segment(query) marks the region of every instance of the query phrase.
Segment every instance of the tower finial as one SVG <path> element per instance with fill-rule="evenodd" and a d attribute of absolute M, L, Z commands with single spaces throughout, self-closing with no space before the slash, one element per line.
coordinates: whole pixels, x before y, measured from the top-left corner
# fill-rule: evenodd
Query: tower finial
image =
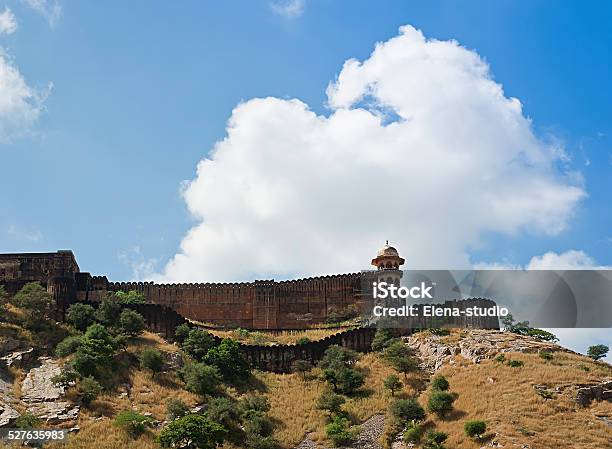
<path fill-rule="evenodd" d="M 386 241 L 386 245 L 390 245 L 389 244 L 388 238 Z"/>

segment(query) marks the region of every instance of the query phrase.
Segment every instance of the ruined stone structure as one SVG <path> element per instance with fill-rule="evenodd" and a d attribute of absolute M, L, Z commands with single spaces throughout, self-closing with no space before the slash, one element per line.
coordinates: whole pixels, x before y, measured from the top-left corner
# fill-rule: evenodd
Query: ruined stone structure
<path fill-rule="evenodd" d="M 9 294 L 14 294 L 27 282 L 38 281 L 53 294 L 61 310 L 65 310 L 71 302 L 99 302 L 111 292 L 134 290 L 143 293 L 148 302 L 165 307 L 190 320 L 224 326 L 242 327 L 248 329 L 303 329 L 326 321 L 331 313 L 340 314 L 348 309 L 359 310 L 363 304 L 362 284 L 366 275 L 390 282 L 399 282 L 402 273 L 399 268 L 404 262 L 396 249 L 386 244 L 371 262 L 378 269 L 369 273 L 354 273 L 316 277 L 287 281 L 261 280 L 239 283 L 199 283 L 159 284 L 152 282 L 111 282 L 104 276 L 92 276 L 86 272 L 81 272 L 72 252 L 7 254 L 0 255 L 0 285 L 4 285 Z M 497 327 L 496 323 L 474 323 L 474 327 Z"/>

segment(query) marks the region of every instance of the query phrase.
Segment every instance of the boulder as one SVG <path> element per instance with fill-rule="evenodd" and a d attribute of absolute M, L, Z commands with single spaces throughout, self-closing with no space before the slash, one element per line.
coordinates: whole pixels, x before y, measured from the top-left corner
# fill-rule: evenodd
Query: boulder
<path fill-rule="evenodd" d="M 58 424 L 62 422 L 76 420 L 79 412 L 79 406 L 77 406 L 65 401 L 56 401 L 52 402 L 37 402 L 29 404 L 27 410 L 39 418 L 45 420 L 50 424 Z"/>
<path fill-rule="evenodd" d="M 42 363 L 39 367 L 33 368 L 29 371 L 24 380 L 21 388 L 23 401 L 28 402 L 34 402 L 51 401 L 59 399 L 64 393 L 64 387 L 56 385 L 50 380 L 55 376 L 61 374 L 61 367 L 58 362 L 48 358 L 40 358 Z"/>
<path fill-rule="evenodd" d="M 15 419 L 21 415 L 17 411 L 8 405 L 0 401 L 0 427 L 3 427 L 11 425 Z"/>

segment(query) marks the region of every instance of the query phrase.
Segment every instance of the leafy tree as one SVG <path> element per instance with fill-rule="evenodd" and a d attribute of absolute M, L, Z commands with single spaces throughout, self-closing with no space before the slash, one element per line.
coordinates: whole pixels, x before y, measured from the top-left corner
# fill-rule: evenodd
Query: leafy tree
<path fill-rule="evenodd" d="M 402 383 L 399 378 L 395 375 L 394 376 L 393 374 L 386 377 L 383 382 L 383 386 L 387 389 L 390 390 L 392 396 L 394 396 L 395 391 L 400 390 L 402 387 Z"/>
<path fill-rule="evenodd" d="M 226 338 L 217 346 L 209 349 L 204 358 L 204 363 L 217 367 L 224 379 L 230 381 L 245 380 L 250 374 L 250 367 L 240 348 L 240 344 L 235 340 Z"/>
<path fill-rule="evenodd" d="M 153 378 L 157 372 L 158 373 L 162 371 L 164 367 L 164 359 L 160 351 L 156 350 L 152 348 L 147 348 L 142 351 L 139 358 L 140 362 L 140 367 L 143 369 L 149 369 L 152 373 Z"/>
<path fill-rule="evenodd" d="M 246 437 L 248 440 L 248 436 L 254 436 L 265 437 L 271 435 L 273 428 L 273 424 L 269 417 L 263 413 L 257 412 L 259 413 L 251 413 L 248 420 L 246 420 L 244 424 Z M 251 447 L 253 444 L 250 444 Z"/>
<path fill-rule="evenodd" d="M 529 328 L 526 333 L 526 335 L 537 339 L 543 341 L 553 342 L 557 342 L 560 340 L 555 335 L 550 332 L 541 329 L 533 328 Z"/>
<path fill-rule="evenodd" d="M 212 422 L 220 423 L 224 428 L 228 430 L 228 440 L 238 444 L 243 437 L 243 432 L 240 426 L 241 422 L 241 418 L 240 411 L 235 402 L 226 397 L 217 397 L 210 400 L 207 405 L 205 416 Z"/>
<path fill-rule="evenodd" d="M 103 390 L 101 384 L 92 377 L 85 377 L 80 380 L 77 387 L 77 391 L 78 391 L 84 404 L 87 405 L 97 398 Z"/>
<path fill-rule="evenodd" d="M 402 421 L 420 421 L 424 419 L 425 415 L 425 411 L 415 398 L 410 398 L 406 399 L 395 399 L 390 406 L 390 414 Z"/>
<path fill-rule="evenodd" d="M 75 303 L 70 306 L 67 311 L 66 317 L 66 321 L 80 331 L 85 331 L 89 326 L 95 322 L 95 309 L 91 305 L 79 303 Z"/>
<path fill-rule="evenodd" d="M 158 439 L 160 445 L 164 448 L 203 449 L 214 449 L 223 442 L 227 434 L 227 430 L 221 425 L 211 421 L 207 418 L 198 414 L 190 414 L 177 419 L 168 424 L 161 432 Z"/>
<path fill-rule="evenodd" d="M 125 309 L 120 313 L 119 321 L 121 332 L 132 337 L 141 334 L 144 330 L 145 326 L 144 319 L 141 314 L 131 310 Z"/>
<path fill-rule="evenodd" d="M 329 439 L 332 440 L 335 446 L 344 446 L 348 445 L 354 441 L 357 434 L 356 429 L 351 429 L 348 419 L 342 416 L 334 416 L 329 424 L 326 425 L 326 434 Z"/>
<path fill-rule="evenodd" d="M 464 431 L 467 436 L 473 438 L 478 436 L 479 440 L 486 431 L 487 427 L 486 422 L 482 420 L 469 420 L 464 425 Z"/>
<path fill-rule="evenodd" d="M 404 374 L 404 378 L 406 379 L 409 372 L 417 371 L 418 365 L 412 356 L 412 352 L 410 348 L 400 341 L 396 341 L 388 346 L 383 353 L 383 359 L 397 371 Z"/>
<path fill-rule="evenodd" d="M 312 370 L 313 366 L 311 362 L 304 360 L 299 359 L 292 362 L 291 367 L 292 371 L 299 374 L 303 381 L 306 379 L 306 374 Z"/>
<path fill-rule="evenodd" d="M 148 417 L 131 410 L 124 410 L 115 417 L 114 425 L 123 429 L 133 438 L 136 439 L 146 431 L 146 428 L 152 424 L 152 420 Z"/>
<path fill-rule="evenodd" d="M 319 364 L 319 367 L 324 370 L 329 368 L 334 369 L 341 367 L 348 367 L 354 365 L 359 359 L 359 354 L 352 350 L 338 345 L 328 346 Z"/>
<path fill-rule="evenodd" d="M 431 382 L 431 386 L 432 390 L 439 391 L 446 391 L 448 390 L 450 385 L 449 384 L 448 380 L 443 376 L 442 375 L 438 375 L 433 378 Z"/>
<path fill-rule="evenodd" d="M 49 317 L 55 305 L 52 295 L 37 282 L 26 283 L 18 293 L 14 295 L 11 301 L 14 305 L 23 309 L 27 314 L 26 322 L 28 326 L 35 326 L 41 319 L 45 319 Z"/>
<path fill-rule="evenodd" d="M 330 391 L 324 391 L 319 397 L 316 403 L 316 409 L 327 411 L 330 416 L 336 414 L 340 414 L 342 405 L 345 403 L 345 398 L 342 396 Z"/>
<path fill-rule="evenodd" d="M 76 352 L 82 343 L 82 336 L 68 336 L 57 345 L 55 349 L 55 353 L 57 357 L 65 357 Z"/>
<path fill-rule="evenodd" d="M 188 324 L 184 323 L 175 328 L 175 340 L 180 344 L 182 344 L 188 336 L 191 330 L 191 329 Z"/>
<path fill-rule="evenodd" d="M 594 360 L 599 360 L 605 357 L 608 352 L 609 352 L 609 348 L 607 345 L 599 344 L 598 345 L 594 345 L 589 347 L 586 355 Z"/>
<path fill-rule="evenodd" d="M 381 351 L 388 347 L 391 344 L 398 341 L 394 334 L 393 330 L 388 328 L 378 328 L 374 337 L 372 341 L 371 347 L 373 351 Z"/>
<path fill-rule="evenodd" d="M 81 343 L 77 350 L 74 358 L 72 362 L 72 367 L 83 377 L 91 376 L 95 377 L 98 373 L 99 368 L 109 365 L 117 348 L 117 342 L 108 331 L 105 327 L 99 324 L 92 324 L 87 330 L 82 338 Z"/>
<path fill-rule="evenodd" d="M 243 416 L 247 417 L 254 414 L 262 414 L 267 413 L 270 409 L 270 405 L 268 399 L 263 395 L 250 395 L 243 398 L 240 402 L 240 408 Z"/>
<path fill-rule="evenodd" d="M 522 335 L 530 336 L 543 341 L 548 341 L 555 342 L 559 340 L 555 335 L 547 331 L 540 329 L 530 327 L 529 321 L 516 322 L 511 313 L 506 316 L 501 318 L 501 321 L 506 331 Z"/>
<path fill-rule="evenodd" d="M 107 326 L 113 326 L 118 323 L 121 310 L 121 305 L 114 299 L 114 295 L 109 295 L 108 297 L 104 298 L 97 308 L 96 313 L 96 319 L 102 323 Z"/>
<path fill-rule="evenodd" d="M 179 398 L 171 398 L 167 403 L 166 408 L 168 420 L 172 421 L 187 415 L 190 411 L 188 406 Z"/>
<path fill-rule="evenodd" d="M 453 409 L 453 404 L 456 398 L 453 394 L 443 391 L 435 391 L 431 393 L 428 402 L 428 411 L 435 413 L 438 417 L 443 418 Z"/>
<path fill-rule="evenodd" d="M 209 333 L 199 329 L 192 329 L 184 340 L 181 348 L 190 356 L 196 360 L 201 361 L 207 353 L 215 344 L 215 340 Z"/>
<path fill-rule="evenodd" d="M 196 394 L 203 396 L 216 393 L 221 382 L 221 377 L 219 371 L 216 367 L 203 364 L 204 363 L 191 363 L 184 366 L 181 371 L 180 374 L 186 385 L 186 389 Z"/>
<path fill-rule="evenodd" d="M 448 434 L 440 431 L 436 431 L 432 429 L 428 431 L 426 435 L 426 439 L 425 443 L 423 447 L 425 449 L 445 449 L 444 442 L 448 439 Z"/>
<path fill-rule="evenodd" d="M 127 292 L 128 293 L 121 291 L 115 292 L 114 296 L 116 301 L 120 304 L 124 305 L 135 304 L 142 304 L 146 303 L 146 298 L 144 294 L 134 290 Z"/>
<path fill-rule="evenodd" d="M 364 377 L 363 373 L 353 368 L 354 365 L 359 358 L 359 354 L 352 350 L 339 346 L 335 345 L 327 348 L 322 359 L 319 363 L 319 367 L 323 369 L 323 375 L 326 380 L 331 383 L 335 392 L 342 392 L 349 395 L 364 384 Z"/>

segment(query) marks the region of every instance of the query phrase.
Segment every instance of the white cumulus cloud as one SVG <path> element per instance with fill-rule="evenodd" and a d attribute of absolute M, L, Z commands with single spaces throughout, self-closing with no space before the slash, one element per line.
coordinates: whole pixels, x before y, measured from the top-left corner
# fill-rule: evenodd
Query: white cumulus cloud
<path fill-rule="evenodd" d="M 600 270 L 609 269 L 609 267 L 598 265 L 594 259 L 583 251 L 579 250 L 570 250 L 562 253 L 558 253 L 551 251 L 539 256 L 534 256 L 525 268 L 529 270 Z"/>
<path fill-rule="evenodd" d="M 286 18 L 296 18 L 302 15 L 304 11 L 305 5 L 305 0 L 272 0 L 269 4 L 273 11 L 277 14 Z"/>
<path fill-rule="evenodd" d="M 377 45 L 366 61 L 348 60 L 327 90 L 330 114 L 318 115 L 298 99 L 256 98 L 237 105 L 228 121 L 227 134 L 198 165 L 196 177 L 182 191 L 187 206 L 198 222 L 183 239 L 180 250 L 156 278 L 172 281 L 220 281 L 333 273 L 366 269 L 374 251 L 388 238 L 407 259 L 406 268 L 469 268 L 469 251 L 485 233 L 515 234 L 526 231 L 553 234 L 563 231 L 585 191 L 574 177 L 558 171 L 559 162 L 566 159 L 557 142 L 547 143 L 537 137 L 518 99 L 505 96 L 502 86 L 493 80 L 487 63 L 476 53 L 454 42 L 428 39 L 411 26 L 403 26 L 398 36 Z"/>
<path fill-rule="evenodd" d="M 16 66 L 12 62 L 0 47 L 0 143 L 5 143 L 11 141 L 13 137 L 20 135 L 28 130 L 37 120 L 42 110 L 43 104 L 48 91 L 41 92 L 29 86 L 26 82 Z"/>
<path fill-rule="evenodd" d="M 9 8 L 6 6 L 4 12 L 0 13 L 0 34 L 11 34 L 15 32 L 18 28 L 18 24 L 15 16 Z"/>

